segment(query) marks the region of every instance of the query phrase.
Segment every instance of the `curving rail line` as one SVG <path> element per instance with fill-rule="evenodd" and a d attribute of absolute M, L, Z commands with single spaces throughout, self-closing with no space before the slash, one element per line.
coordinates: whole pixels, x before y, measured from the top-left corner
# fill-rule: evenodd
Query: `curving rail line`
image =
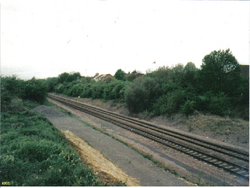
<path fill-rule="evenodd" d="M 48 97 L 61 103 L 94 116 L 109 122 L 140 135 L 148 138 L 164 145 L 175 149 L 181 152 L 191 156 L 197 159 L 222 169 L 240 178 L 245 179 L 249 181 L 249 152 L 243 149 L 226 146 L 211 142 L 195 137 L 186 134 L 160 127 L 151 123 L 145 121 L 141 121 L 137 119 L 128 117 L 112 112 L 96 107 L 91 106 L 76 100 L 66 97 L 59 96 L 54 94 L 48 94 Z"/>

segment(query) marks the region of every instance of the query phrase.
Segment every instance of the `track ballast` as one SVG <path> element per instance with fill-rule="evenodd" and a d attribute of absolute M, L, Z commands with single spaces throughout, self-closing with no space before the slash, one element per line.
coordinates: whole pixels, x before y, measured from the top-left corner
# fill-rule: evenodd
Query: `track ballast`
<path fill-rule="evenodd" d="M 114 124 L 135 133 L 177 150 L 188 155 L 224 170 L 234 175 L 239 178 L 242 178 L 249 181 L 249 151 L 239 148 L 222 145 L 178 132 L 165 128 L 160 127 L 154 124 L 148 122 L 125 116 L 96 107 L 91 106 L 79 101 L 68 97 L 64 97 L 49 93 L 48 97 L 61 103 L 73 108 L 89 114 Z"/>

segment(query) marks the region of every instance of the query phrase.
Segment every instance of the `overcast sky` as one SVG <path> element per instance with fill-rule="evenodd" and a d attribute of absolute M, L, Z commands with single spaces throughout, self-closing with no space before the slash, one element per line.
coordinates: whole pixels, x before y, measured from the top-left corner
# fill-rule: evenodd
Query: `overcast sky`
<path fill-rule="evenodd" d="M 240 64 L 249 64 L 250 58 L 250 2 L 230 1 L 191 1 L 123 0 L 83 0 L 79 1 L 61 0 L 36 1 L 18 0 L 0 0 L 1 4 L 1 75 L 15 75 L 22 79 L 29 79 L 33 77 L 40 78 L 54 77 L 63 72 L 79 72 L 84 76 L 92 76 L 96 73 L 105 74 L 114 74 L 119 68 L 127 72 L 137 70 L 144 73 L 148 70 L 154 70 L 160 66 L 173 66 L 179 63 L 185 64 L 191 60 L 199 69 L 204 56 L 215 50 L 230 48 L 233 54 Z"/>

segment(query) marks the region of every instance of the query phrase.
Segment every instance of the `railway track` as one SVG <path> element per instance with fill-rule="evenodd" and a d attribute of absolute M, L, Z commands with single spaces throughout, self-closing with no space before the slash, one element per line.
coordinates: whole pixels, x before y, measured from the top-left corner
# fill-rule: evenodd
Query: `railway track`
<path fill-rule="evenodd" d="M 112 112 L 96 107 L 91 106 L 76 100 L 66 97 L 59 96 L 54 94 L 48 94 L 48 97 L 73 108 L 84 112 L 109 122 L 140 135 L 148 138 L 164 145 L 172 148 L 188 155 L 224 170 L 230 173 L 236 177 L 244 179 L 249 181 L 249 151 L 240 148 L 222 145 L 182 133 L 165 128 L 160 127 L 151 123 L 128 117 Z"/>

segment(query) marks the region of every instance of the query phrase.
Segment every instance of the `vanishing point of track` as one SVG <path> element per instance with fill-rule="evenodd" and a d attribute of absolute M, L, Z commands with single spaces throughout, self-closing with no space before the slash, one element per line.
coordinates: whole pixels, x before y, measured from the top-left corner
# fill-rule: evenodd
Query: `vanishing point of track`
<path fill-rule="evenodd" d="M 186 134 L 160 127 L 149 122 L 143 121 L 133 118 L 128 117 L 96 107 L 89 105 L 71 98 L 59 96 L 54 94 L 48 94 L 48 97 L 73 108 L 89 114 L 114 124 L 135 133 L 177 150 L 188 155 L 224 170 L 238 177 L 249 181 L 249 151 L 244 149 L 222 145 L 195 137 Z"/>

